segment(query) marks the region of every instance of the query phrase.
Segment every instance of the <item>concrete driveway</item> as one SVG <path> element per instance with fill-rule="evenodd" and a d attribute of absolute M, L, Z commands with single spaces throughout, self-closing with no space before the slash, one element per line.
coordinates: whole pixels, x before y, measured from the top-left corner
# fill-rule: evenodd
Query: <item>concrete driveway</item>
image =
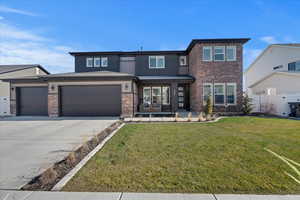
<path fill-rule="evenodd" d="M 75 149 L 90 138 L 119 119 L 115 118 L 102 117 L 82 118 L 55 118 L 55 119 L 44 117 L 11 117 L 9 118 L 0 118 L 0 189 L 18 189 L 56 162 L 61 160 L 71 151 Z"/>

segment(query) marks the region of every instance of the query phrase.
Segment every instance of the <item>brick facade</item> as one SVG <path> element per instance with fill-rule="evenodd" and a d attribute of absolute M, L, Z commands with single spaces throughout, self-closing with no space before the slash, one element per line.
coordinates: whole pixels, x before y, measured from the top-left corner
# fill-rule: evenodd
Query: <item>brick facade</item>
<path fill-rule="evenodd" d="M 242 68 L 243 48 L 241 43 L 198 43 L 193 47 L 189 53 L 189 73 L 195 78 L 195 82 L 191 84 L 190 91 L 190 100 L 191 110 L 198 112 L 203 111 L 203 87 L 204 83 L 236 83 L 237 91 L 236 93 L 237 97 L 237 105 L 231 105 L 226 108 L 225 106 L 214 106 L 214 112 L 240 112 L 240 107 L 242 99 Z M 203 50 L 203 46 L 236 46 L 236 61 L 202 61 Z"/>
<path fill-rule="evenodd" d="M 132 117 L 133 115 L 134 107 L 133 103 L 134 99 L 134 94 L 132 93 L 123 93 L 122 96 L 122 117 Z"/>

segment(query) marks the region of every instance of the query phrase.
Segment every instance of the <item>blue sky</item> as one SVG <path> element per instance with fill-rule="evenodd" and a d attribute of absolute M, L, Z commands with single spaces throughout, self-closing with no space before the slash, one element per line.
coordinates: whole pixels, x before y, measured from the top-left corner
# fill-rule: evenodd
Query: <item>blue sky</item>
<path fill-rule="evenodd" d="M 73 58 L 67 52 L 72 51 L 83 51 L 138 50 L 142 45 L 144 50 L 174 50 L 185 49 L 192 38 L 218 38 L 249 37 L 253 39 L 244 46 L 244 69 L 248 66 L 259 53 L 271 43 L 282 43 L 299 42 L 300 38 L 299 24 L 300 20 L 300 1 L 294 0 L 235 0 L 219 1 L 215 0 L 177 1 L 157 1 L 129 0 L 123 1 L 75 0 L 50 0 L 46 1 L 36 0 L 0 0 L 0 64 L 14 64 L 37 63 L 41 64 L 52 73 L 73 71 Z"/>

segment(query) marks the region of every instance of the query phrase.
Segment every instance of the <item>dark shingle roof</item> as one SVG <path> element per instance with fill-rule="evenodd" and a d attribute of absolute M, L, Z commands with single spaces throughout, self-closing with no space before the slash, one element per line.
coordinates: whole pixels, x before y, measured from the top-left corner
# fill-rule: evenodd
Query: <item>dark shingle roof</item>
<path fill-rule="evenodd" d="M 164 51 L 166 50 L 160 51 L 109 51 L 85 52 L 69 52 L 70 54 L 74 56 L 79 55 L 126 55 L 151 55 L 170 54 L 185 54 L 189 52 L 196 43 L 241 43 L 243 44 L 250 40 L 250 38 L 216 38 L 214 39 L 194 39 L 191 41 L 186 49 L 187 50 L 174 50 Z"/>
<path fill-rule="evenodd" d="M 12 72 L 26 69 L 36 67 L 40 68 L 41 70 L 48 74 L 50 73 L 41 66 L 41 65 L 36 64 L 32 64 L 30 65 L 0 65 L 0 74 Z"/>
<path fill-rule="evenodd" d="M 141 81 L 146 80 L 193 80 L 195 79 L 191 76 L 187 75 L 185 76 L 137 76 L 139 80 L 143 80 Z"/>

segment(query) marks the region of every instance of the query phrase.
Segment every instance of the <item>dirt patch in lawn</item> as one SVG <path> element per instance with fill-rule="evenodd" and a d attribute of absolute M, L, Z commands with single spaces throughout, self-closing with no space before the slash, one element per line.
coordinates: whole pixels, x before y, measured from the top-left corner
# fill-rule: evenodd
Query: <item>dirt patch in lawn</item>
<path fill-rule="evenodd" d="M 41 174 L 34 178 L 27 184 L 20 189 L 25 190 L 30 190 L 49 191 L 56 184 L 67 174 L 90 152 L 110 134 L 119 127 L 122 122 L 121 121 L 117 121 L 102 131 L 94 137 L 88 141 L 84 143 L 81 147 L 72 152 L 66 157 L 62 160 L 56 163 L 51 167 L 46 170 Z"/>

